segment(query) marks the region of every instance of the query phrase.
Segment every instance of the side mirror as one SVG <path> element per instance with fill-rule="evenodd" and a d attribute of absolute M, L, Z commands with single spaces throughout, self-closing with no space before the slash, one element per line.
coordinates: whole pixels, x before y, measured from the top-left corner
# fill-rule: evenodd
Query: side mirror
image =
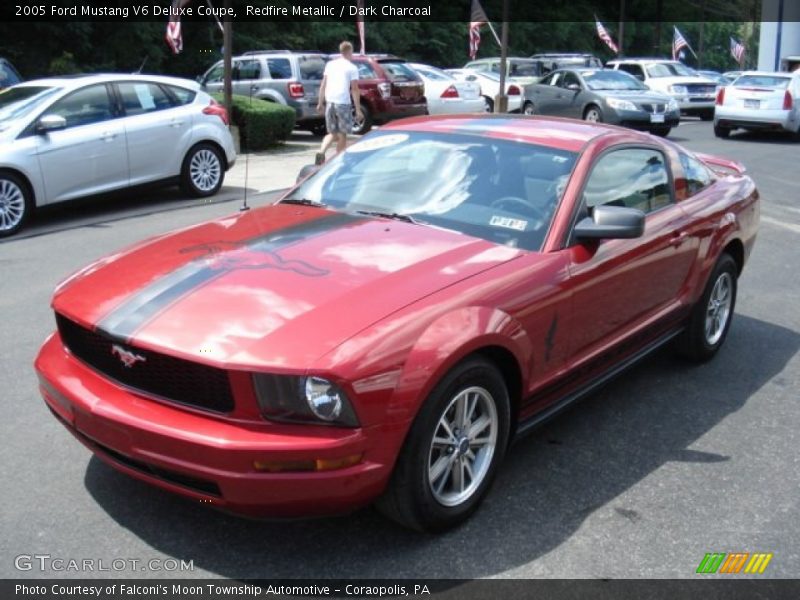
<path fill-rule="evenodd" d="M 571 83 L 567 85 L 567 89 L 573 91 L 580 91 L 581 89 L 580 85 L 577 83 Z"/>
<path fill-rule="evenodd" d="M 641 237 L 644 231 L 645 223 L 645 214 L 640 210 L 632 208 L 607 205 L 599 205 L 593 208 L 592 217 L 586 217 L 577 223 L 574 230 L 574 237 L 579 240 L 620 239 L 628 239 Z"/>
<path fill-rule="evenodd" d="M 39 133 L 45 133 L 65 129 L 67 125 L 65 118 L 59 115 L 49 114 L 41 117 L 36 124 L 36 131 Z"/>
<path fill-rule="evenodd" d="M 296 181 L 298 183 L 314 173 L 319 170 L 320 166 L 312 164 L 307 165 L 303 166 L 298 174 Z"/>

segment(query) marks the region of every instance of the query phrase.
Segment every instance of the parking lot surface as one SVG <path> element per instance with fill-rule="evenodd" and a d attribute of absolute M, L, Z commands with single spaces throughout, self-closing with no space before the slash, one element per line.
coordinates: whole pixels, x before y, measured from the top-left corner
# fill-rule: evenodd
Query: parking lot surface
<path fill-rule="evenodd" d="M 714 139 L 710 123 L 688 120 L 669 137 L 695 151 L 735 158 L 746 165 L 762 193 L 762 223 L 754 252 L 740 282 L 736 314 L 725 346 L 711 363 L 691 367 L 664 349 L 514 446 L 485 505 L 464 527 L 440 536 L 421 535 L 397 528 L 370 508 L 345 517 L 309 521 L 253 522 L 225 515 L 137 482 L 107 467 L 71 437 L 49 413 L 39 396 L 32 363 L 38 347 L 54 327 L 49 302 L 55 283 L 90 261 L 149 236 L 236 211 L 243 193 L 242 157 L 222 194 L 212 204 L 185 200 L 174 190 L 137 192 L 53 210 L 15 238 L 0 244 L 0 381 L 3 437 L 0 577 L 81 577 L 86 573 L 15 569 L 14 556 L 44 554 L 66 559 L 192 560 L 194 571 L 105 571 L 88 576 L 207 577 L 443 577 L 585 577 L 590 578 L 691 577 L 706 552 L 770 552 L 775 554 L 763 577 L 796 577 L 800 571 L 800 368 L 800 270 L 800 200 L 797 193 L 800 144 L 781 137 L 737 133 L 727 140 Z M 299 137 L 299 144 L 274 157 L 265 154 L 249 164 L 250 202 L 259 206 L 275 195 L 263 192 L 290 184 L 300 166 L 313 157 L 311 138 Z"/>

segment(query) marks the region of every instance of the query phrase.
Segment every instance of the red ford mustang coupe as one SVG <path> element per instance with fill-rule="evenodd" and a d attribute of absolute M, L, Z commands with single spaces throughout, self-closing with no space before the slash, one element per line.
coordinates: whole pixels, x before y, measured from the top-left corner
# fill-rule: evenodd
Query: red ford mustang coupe
<path fill-rule="evenodd" d="M 35 364 L 47 406 L 72 434 L 113 467 L 157 486 L 238 514 L 277 517 L 342 513 L 375 501 L 385 514 L 417 530 L 441 530 L 461 522 L 476 509 L 496 475 L 510 441 L 666 342 L 698 362 L 711 358 L 724 342 L 734 311 L 738 277 L 753 247 L 759 218 L 758 192 L 740 164 L 694 153 L 659 138 L 609 126 L 560 119 L 456 116 L 402 120 L 364 138 L 308 177 L 275 204 L 164 235 L 100 260 L 62 282 L 53 300 L 58 330 L 43 345 Z"/>

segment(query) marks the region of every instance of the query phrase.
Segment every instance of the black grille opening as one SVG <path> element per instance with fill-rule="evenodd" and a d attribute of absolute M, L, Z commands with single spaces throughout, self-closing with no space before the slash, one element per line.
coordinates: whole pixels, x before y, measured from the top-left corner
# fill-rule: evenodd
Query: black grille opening
<path fill-rule="evenodd" d="M 56 314 L 57 325 L 63 344 L 75 357 L 102 374 L 128 387 L 158 398 L 224 414 L 233 410 L 234 402 L 228 372 L 222 369 L 138 348 L 129 344 L 120 342 L 104 334 L 87 329 L 61 315 Z M 138 357 L 131 366 L 125 366 L 120 356 L 120 350 L 134 353 Z M 119 348 L 114 350 L 116 344 Z"/>

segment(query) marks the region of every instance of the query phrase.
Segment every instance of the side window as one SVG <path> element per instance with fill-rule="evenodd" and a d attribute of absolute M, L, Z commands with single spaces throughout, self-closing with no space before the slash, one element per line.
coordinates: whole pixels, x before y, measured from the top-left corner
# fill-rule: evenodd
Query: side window
<path fill-rule="evenodd" d="M 174 95 L 177 100 L 179 105 L 185 105 L 189 104 L 194 100 L 196 96 L 196 92 L 179 86 L 167 85 L 168 90 Z"/>
<path fill-rule="evenodd" d="M 376 79 L 377 75 L 372 67 L 369 63 L 360 61 L 355 63 L 357 67 L 359 74 L 359 79 Z"/>
<path fill-rule="evenodd" d="M 618 69 L 629 73 L 641 81 L 644 81 L 645 77 L 644 72 L 641 66 L 637 64 L 620 64 Z"/>
<path fill-rule="evenodd" d="M 68 128 L 100 122 L 114 118 L 111 102 L 105 84 L 89 86 L 72 93 L 55 103 L 48 112 L 48 114 L 55 114 L 63 117 L 66 121 Z"/>
<path fill-rule="evenodd" d="M 593 168 L 584 190 L 584 199 L 586 207 L 590 209 L 599 205 L 609 205 L 635 208 L 647 213 L 657 210 L 673 202 L 665 159 L 661 151 L 648 149 L 632 148 L 613 151 L 600 158 Z"/>
<path fill-rule="evenodd" d="M 157 84 L 142 82 L 125 82 L 118 84 L 118 88 L 126 116 L 133 116 L 171 108 L 172 104 L 166 93 Z"/>
<path fill-rule="evenodd" d="M 576 75 L 572 72 L 564 72 L 564 75 L 561 80 L 560 87 L 567 88 L 571 85 L 576 85 L 580 87 L 580 83 Z"/>
<path fill-rule="evenodd" d="M 222 82 L 224 74 L 224 66 L 221 64 L 215 66 L 208 72 L 203 81 L 204 84 L 215 83 Z"/>
<path fill-rule="evenodd" d="M 271 79 L 292 79 L 292 74 L 291 65 L 289 59 L 285 58 L 269 58 L 266 60 Z"/>
<path fill-rule="evenodd" d="M 558 72 L 554 73 L 550 76 L 549 85 L 553 86 L 557 86 L 560 85 L 560 82 L 563 76 L 563 72 Z"/>
<path fill-rule="evenodd" d="M 691 196 L 704 189 L 712 183 L 713 179 L 708 169 L 698 160 L 684 153 L 680 153 L 680 160 L 684 173 L 687 189 L 687 196 Z"/>
<path fill-rule="evenodd" d="M 242 80 L 255 80 L 261 78 L 261 65 L 257 59 L 253 59 L 251 60 L 242 60 L 235 63 L 233 70 L 232 78 L 237 81 Z"/>

